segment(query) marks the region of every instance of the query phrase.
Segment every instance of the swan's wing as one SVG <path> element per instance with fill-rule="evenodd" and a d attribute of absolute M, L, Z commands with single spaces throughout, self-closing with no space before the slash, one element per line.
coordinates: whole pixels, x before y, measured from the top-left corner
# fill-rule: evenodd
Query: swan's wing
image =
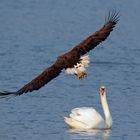
<path fill-rule="evenodd" d="M 39 89 L 46 84 L 56 77 L 61 73 L 62 67 L 61 67 L 55 63 L 55 64 L 51 66 L 45 70 L 38 76 L 35 78 L 30 82 L 23 86 L 22 88 L 15 92 L 11 92 L 5 91 L 0 92 L 0 96 L 3 97 L 7 97 L 9 95 L 20 95 L 24 93 L 31 92 L 35 90 L 38 90 Z"/>
<path fill-rule="evenodd" d="M 89 107 L 82 107 L 80 108 L 76 108 L 72 110 L 70 116 L 73 120 L 84 123 L 85 124 L 90 128 L 94 126 L 97 126 L 105 121 L 103 120 L 102 116 L 93 108 Z"/>
<path fill-rule="evenodd" d="M 110 11 L 107 19 L 106 20 L 105 24 L 104 25 L 100 30 L 96 32 L 92 35 L 88 37 L 88 38 L 83 41 L 78 45 L 72 49 L 72 52 L 75 52 L 77 56 L 81 56 L 85 54 L 89 51 L 93 49 L 99 44 L 106 39 L 107 39 L 107 38 L 115 26 L 119 19 L 119 12 L 113 11 L 112 12 Z"/>
<path fill-rule="evenodd" d="M 91 107 L 82 107 L 80 108 L 76 108 L 71 111 L 71 115 L 72 114 L 77 117 L 78 116 L 79 117 L 80 115 L 81 118 L 85 118 L 85 119 L 89 118 L 93 120 L 95 119 L 95 120 L 99 119 L 97 120 L 103 120 L 102 116 L 93 108 Z"/>
<path fill-rule="evenodd" d="M 69 125 L 70 128 L 79 129 L 79 130 L 84 129 L 89 129 L 89 126 L 86 124 L 82 122 L 76 120 L 68 117 L 64 117 L 64 122 Z"/>

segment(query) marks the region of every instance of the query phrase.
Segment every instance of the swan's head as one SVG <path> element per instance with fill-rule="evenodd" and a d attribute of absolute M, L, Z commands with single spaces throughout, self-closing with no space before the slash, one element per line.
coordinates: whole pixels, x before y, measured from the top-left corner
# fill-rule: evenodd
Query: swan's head
<path fill-rule="evenodd" d="M 101 96 L 105 96 L 106 92 L 106 90 L 105 86 L 101 86 L 100 90 L 100 94 Z"/>

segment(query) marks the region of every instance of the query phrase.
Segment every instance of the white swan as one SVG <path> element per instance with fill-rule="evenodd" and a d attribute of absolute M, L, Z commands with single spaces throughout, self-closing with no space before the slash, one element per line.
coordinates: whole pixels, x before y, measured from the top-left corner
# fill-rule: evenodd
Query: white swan
<path fill-rule="evenodd" d="M 105 117 L 105 119 L 102 118 L 102 117 L 94 108 L 90 107 L 86 107 L 76 108 L 72 109 L 70 116 L 71 117 L 64 117 L 64 121 L 70 128 L 79 129 L 108 129 L 112 127 L 112 119 L 109 109 L 106 97 L 106 90 L 104 86 L 103 85 L 100 89 L 100 92 L 101 102 Z"/>

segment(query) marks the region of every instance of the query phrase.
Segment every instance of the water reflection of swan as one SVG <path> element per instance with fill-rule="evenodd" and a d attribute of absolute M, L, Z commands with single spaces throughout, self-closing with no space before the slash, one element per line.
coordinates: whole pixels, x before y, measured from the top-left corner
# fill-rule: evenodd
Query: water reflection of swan
<path fill-rule="evenodd" d="M 101 101 L 105 117 L 105 119 L 103 119 L 101 115 L 93 108 L 89 107 L 76 108 L 71 111 L 70 117 L 64 117 L 64 119 L 65 123 L 69 125 L 70 128 L 81 129 L 108 129 L 112 127 L 112 119 L 109 109 L 106 97 L 106 90 L 104 86 L 103 85 L 100 89 L 100 93 Z"/>
<path fill-rule="evenodd" d="M 70 137 L 71 135 L 72 139 L 84 139 L 82 140 L 87 139 L 85 140 L 89 139 L 87 140 L 92 139 L 93 139 L 94 136 L 94 139 L 96 135 L 97 139 L 100 138 L 104 139 L 105 140 L 106 140 L 110 137 L 112 130 L 109 129 L 105 130 L 90 129 L 86 130 L 83 131 L 82 129 L 82 131 L 78 129 L 68 129 L 69 133 L 70 131 Z"/>

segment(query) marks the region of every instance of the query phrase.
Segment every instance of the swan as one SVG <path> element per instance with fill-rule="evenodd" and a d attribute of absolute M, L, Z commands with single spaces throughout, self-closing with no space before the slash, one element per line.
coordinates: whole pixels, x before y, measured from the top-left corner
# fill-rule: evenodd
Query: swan
<path fill-rule="evenodd" d="M 79 129 L 111 129 L 112 125 L 113 121 L 112 123 L 112 118 L 107 101 L 106 94 L 106 88 L 103 86 L 101 86 L 100 91 L 101 102 L 103 110 L 105 116 L 105 120 L 94 108 L 90 107 L 87 107 L 75 108 L 71 110 L 71 115 L 70 113 L 69 117 L 64 117 L 64 121 L 70 128 Z"/>

